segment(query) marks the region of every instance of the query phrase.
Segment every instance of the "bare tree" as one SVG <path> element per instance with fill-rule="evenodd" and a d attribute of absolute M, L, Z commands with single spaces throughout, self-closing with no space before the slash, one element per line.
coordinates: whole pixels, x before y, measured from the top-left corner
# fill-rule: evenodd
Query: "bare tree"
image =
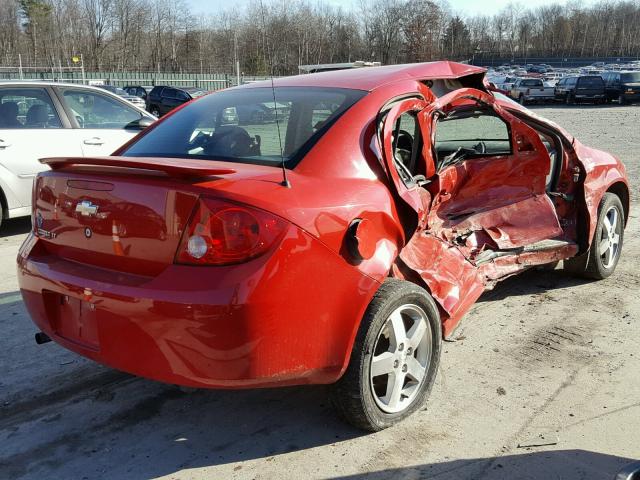
<path fill-rule="evenodd" d="M 442 58 L 468 60 L 477 54 L 505 59 L 515 57 L 545 57 L 640 56 L 640 0 L 605 0 L 592 4 L 572 0 L 568 3 L 526 8 L 514 3 L 499 11 L 472 16 L 453 10 L 446 0 L 360 0 L 358 7 L 350 10 L 334 6 L 326 0 L 253 0 L 241 8 L 232 6 L 209 17 L 192 15 L 183 0 L 0 0 L 0 65 L 15 65 L 20 54 L 24 63 L 50 68 L 70 64 L 74 55 L 82 54 L 87 68 L 98 70 L 124 70 L 187 72 L 232 72 L 237 58 L 244 73 L 263 75 L 273 72 L 278 75 L 297 73 L 300 64 L 374 60 L 389 63 L 424 61 Z"/>

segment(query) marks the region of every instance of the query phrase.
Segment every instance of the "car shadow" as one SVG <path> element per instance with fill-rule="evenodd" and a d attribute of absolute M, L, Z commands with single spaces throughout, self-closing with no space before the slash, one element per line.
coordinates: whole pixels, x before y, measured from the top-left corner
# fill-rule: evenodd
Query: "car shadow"
<path fill-rule="evenodd" d="M 427 464 L 401 468 L 387 469 L 372 472 L 334 478 L 345 480 L 417 479 L 486 480 L 546 480 L 551 479 L 574 480 L 615 480 L 616 474 L 634 460 L 628 458 L 583 450 L 554 450 L 556 451 L 526 452 L 520 455 L 508 455 L 496 457 L 455 460 L 441 463 Z"/>
<path fill-rule="evenodd" d="M 6 458 L 0 453 L 0 464 L 9 478 L 76 478 L 70 473 L 80 471 L 89 478 L 156 478 L 193 468 L 210 467 L 271 457 L 341 442 L 365 435 L 337 419 L 327 402 L 326 388 L 320 387 L 293 387 L 268 390 L 240 391 L 186 390 L 124 375 L 87 392 L 76 392 L 68 401 L 48 405 L 49 414 L 39 417 L 31 412 L 19 418 L 19 423 L 12 423 L 16 416 L 10 416 L 5 429 L 0 421 L 0 430 L 12 432 L 12 442 L 20 442 L 23 448 Z M 32 426 L 32 422 L 47 426 L 46 433 Z M 73 456 L 59 451 L 79 452 Z"/>
<path fill-rule="evenodd" d="M 476 303 L 481 303 L 491 301 L 503 300 L 509 297 L 537 294 L 543 293 L 547 291 L 567 288 L 571 288 L 589 283 L 593 281 L 588 279 L 575 276 L 561 270 L 541 269 L 531 269 L 517 275 L 498 282 L 493 289 L 482 294 Z"/>
<path fill-rule="evenodd" d="M 210 467 L 271 457 L 338 443 L 367 434 L 341 421 L 329 403 L 327 386 L 313 386 L 247 390 L 225 390 L 189 389 L 128 375 L 80 358 L 52 342 L 37 347 L 31 339 L 35 329 L 25 314 L 7 318 L 12 323 L 24 323 L 24 327 L 12 332 L 11 338 L 0 337 L 0 362 L 21 363 L 20 389 L 9 396 L 0 394 L 0 433 L 4 446 L 0 451 L 0 470 L 3 478 L 97 478 L 106 479 L 163 477 L 191 468 Z M 6 303 L 18 308 L 19 295 L 14 292 L 0 296 L 0 305 Z"/>
<path fill-rule="evenodd" d="M 21 217 L 13 219 L 3 220 L 0 226 L 0 237 L 6 237 L 16 235 L 24 234 L 28 233 L 31 229 L 31 217 Z"/>

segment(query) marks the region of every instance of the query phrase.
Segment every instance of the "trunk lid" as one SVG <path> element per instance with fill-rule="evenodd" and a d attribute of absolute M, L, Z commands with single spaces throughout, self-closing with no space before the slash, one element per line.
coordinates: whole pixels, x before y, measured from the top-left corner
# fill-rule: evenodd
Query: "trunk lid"
<path fill-rule="evenodd" d="M 182 160 L 105 157 L 101 158 L 69 158 L 43 159 L 42 163 L 49 165 L 52 170 L 39 175 L 36 180 L 33 205 L 35 230 L 46 252 L 68 260 L 107 269 L 150 276 L 156 275 L 173 262 L 181 237 L 199 197 L 199 189 L 193 185 L 200 181 L 215 182 L 222 175 L 236 172 L 223 163 Z"/>

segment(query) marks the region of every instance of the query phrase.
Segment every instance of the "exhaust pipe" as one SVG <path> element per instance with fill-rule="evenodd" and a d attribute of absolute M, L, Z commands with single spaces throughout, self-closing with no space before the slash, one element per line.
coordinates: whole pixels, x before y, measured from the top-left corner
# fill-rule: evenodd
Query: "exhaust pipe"
<path fill-rule="evenodd" d="M 51 342 L 51 338 L 46 334 L 43 332 L 39 332 L 35 334 L 35 340 L 38 345 L 41 345 L 46 343 Z"/>

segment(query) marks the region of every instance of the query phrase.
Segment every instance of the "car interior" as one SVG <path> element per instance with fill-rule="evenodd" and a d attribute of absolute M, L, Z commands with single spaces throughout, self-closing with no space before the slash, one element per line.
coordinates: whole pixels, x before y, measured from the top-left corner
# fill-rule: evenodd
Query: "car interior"
<path fill-rule="evenodd" d="M 61 128 L 62 126 L 59 118 L 46 91 L 40 88 L 20 89 L 13 88 L 0 90 L 0 128 L 10 129 L 29 128 Z"/>
<path fill-rule="evenodd" d="M 441 117 L 437 122 L 434 146 L 436 169 L 440 171 L 448 166 L 467 159 L 482 158 L 512 154 L 512 142 L 508 124 L 495 114 L 494 110 L 463 107 Z M 394 128 L 393 141 L 394 160 L 401 177 L 406 184 L 424 182 L 424 165 L 418 160 L 422 150 L 422 136 L 415 113 L 409 112 L 399 117 Z M 553 192 L 559 173 L 563 151 L 560 139 L 554 132 L 541 130 L 538 126 L 528 125 L 536 130 L 550 157 L 550 169 L 546 179 L 546 192 Z"/>
<path fill-rule="evenodd" d="M 201 155 L 212 157 L 250 158 L 272 162 L 281 162 L 281 150 L 285 160 L 295 156 L 326 129 L 331 122 L 345 107 L 346 98 L 341 94 L 334 94 L 321 100 L 305 101 L 294 99 L 279 98 L 274 107 L 273 102 L 245 102 L 220 108 L 213 112 L 208 112 L 200 117 L 190 133 L 188 149 L 190 155 Z M 411 142 L 411 137 L 407 136 L 404 143 Z"/>

